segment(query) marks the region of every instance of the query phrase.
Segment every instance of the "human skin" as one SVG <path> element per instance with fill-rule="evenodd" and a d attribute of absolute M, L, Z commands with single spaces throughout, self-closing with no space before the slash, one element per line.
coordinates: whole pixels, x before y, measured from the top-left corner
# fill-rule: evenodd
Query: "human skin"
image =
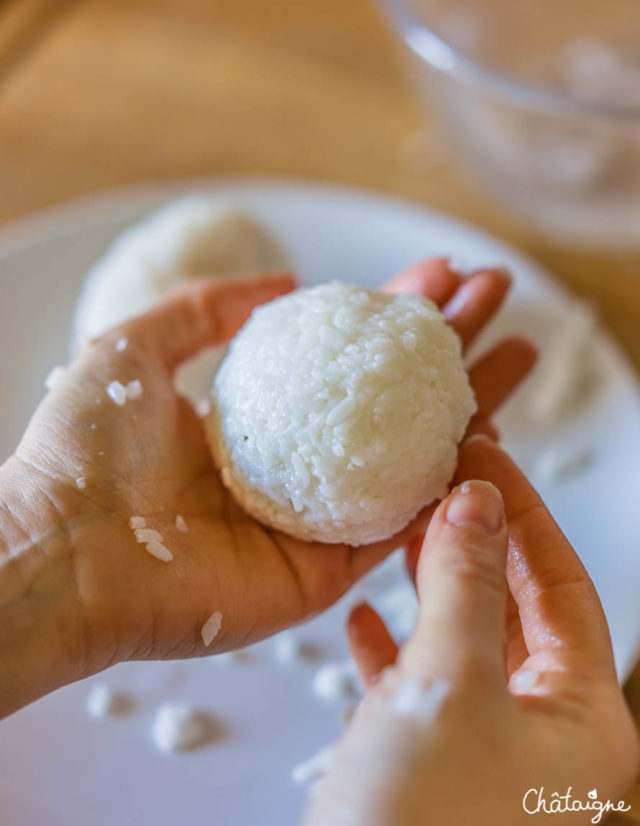
<path fill-rule="evenodd" d="M 608 628 L 595 590 L 581 562 L 529 483 L 503 451 L 485 436 L 475 436 L 461 448 L 456 489 L 438 507 L 428 527 L 416 571 L 420 608 L 415 630 L 400 652 L 378 615 L 366 603 L 354 608 L 348 623 L 349 643 L 367 690 L 366 697 L 332 759 L 328 774 L 316 789 L 304 825 L 363 826 L 518 826 L 538 822 L 582 824 L 600 821 L 597 810 L 528 814 L 522 805 L 526 794 L 529 813 L 537 807 L 539 790 L 547 802 L 571 789 L 571 798 L 588 804 L 595 788 L 599 802 L 611 801 L 618 811 L 629 810 L 622 800 L 638 769 L 638 738 L 616 677 Z M 440 685 L 442 699 L 421 719 L 410 718 L 393 709 L 393 696 L 408 681 L 427 693 Z"/>
<path fill-rule="evenodd" d="M 77 354 L 60 384 L 44 397 L 14 454 L 0 469 L 0 717 L 58 687 L 128 659 L 182 658 L 230 650 L 254 642 L 326 608 L 387 553 L 423 531 L 428 511 L 393 540 L 357 549 L 300 542 L 257 523 L 233 501 L 214 468 L 201 423 L 189 404 L 174 393 L 172 376 L 176 366 L 203 347 L 228 341 L 256 306 L 294 288 L 294 278 L 285 274 L 245 278 L 209 279 L 193 283 L 150 312 L 100 337 Z M 387 289 L 425 294 L 439 303 L 466 346 L 492 316 L 508 291 L 509 277 L 501 270 L 479 272 L 464 280 L 441 258 L 418 265 L 392 281 Z M 469 370 L 480 408 L 471 428 L 491 432 L 487 419 L 534 363 L 533 348 L 521 339 L 506 340 Z M 148 527 L 161 532 L 174 560 L 162 563 L 137 542 L 128 522 L 132 516 L 145 516 Z M 115 379 L 125 384 L 135 379 L 142 383 L 143 396 L 120 407 L 106 395 L 106 386 Z M 201 626 L 216 610 L 222 613 L 222 627 L 208 648 L 203 642 Z M 174 522 L 179 513 L 187 521 L 188 533 L 179 532 Z M 129 343 L 122 353 L 114 344 L 124 336 Z"/>

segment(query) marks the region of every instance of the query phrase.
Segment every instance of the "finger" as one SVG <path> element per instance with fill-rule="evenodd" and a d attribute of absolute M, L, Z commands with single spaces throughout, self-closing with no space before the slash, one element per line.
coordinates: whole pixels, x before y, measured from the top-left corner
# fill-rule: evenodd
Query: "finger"
<path fill-rule="evenodd" d="M 350 651 L 365 689 L 371 687 L 377 680 L 383 670 L 394 663 L 398 652 L 398 648 L 381 618 L 368 603 L 363 602 L 353 608 L 347 620 L 347 635 Z"/>
<path fill-rule="evenodd" d="M 474 338 L 502 304 L 511 284 L 511 278 L 508 272 L 502 268 L 483 271 L 478 271 L 465 280 L 455 294 L 446 304 L 443 309 L 444 316 L 461 338 L 464 346 L 468 346 Z"/>
<path fill-rule="evenodd" d="M 395 276 L 382 287 L 382 292 L 397 294 L 411 294 L 422 295 L 441 307 L 453 296 L 461 283 L 462 279 L 451 267 L 447 258 L 433 258 L 417 263 Z"/>
<path fill-rule="evenodd" d="M 296 280 L 288 272 L 244 277 L 236 276 L 199 279 L 178 291 L 148 312 L 108 334 L 117 337 L 124 335 L 133 343 L 137 342 L 146 349 L 157 353 L 170 370 L 205 347 L 222 343 L 231 338 L 246 320 L 254 308 L 294 289 Z"/>
<path fill-rule="evenodd" d="M 405 555 L 405 566 L 409 576 L 415 585 L 416 581 L 418 565 L 424 541 L 424 535 L 420 535 L 407 544 Z"/>
<path fill-rule="evenodd" d="M 474 415 L 468 425 L 465 434 L 465 439 L 469 439 L 476 435 L 483 436 L 497 442 L 499 441 L 500 437 L 499 431 L 491 421 L 486 418 Z"/>
<path fill-rule="evenodd" d="M 542 667 L 569 667 L 610 675 L 614 673 L 612 649 L 607 625 L 597 593 L 587 573 L 575 552 L 526 478 L 507 455 L 496 445 L 487 439 L 479 438 L 464 443 L 460 451 L 457 479 L 479 478 L 489 480 L 503 492 L 509 529 L 509 550 L 507 574 L 510 589 L 518 606 L 526 646 L 531 656 L 537 658 Z"/>
<path fill-rule="evenodd" d="M 469 679 L 470 671 L 478 672 L 478 667 L 505 686 L 503 649 L 506 594 L 505 564 L 507 548 L 507 534 L 502 498 L 495 486 L 479 481 L 473 481 L 456 488 L 439 506 L 429 526 L 417 571 L 417 582 L 420 606 L 416 628 L 402 654 L 402 666 L 420 679 L 432 680 L 436 677 L 461 678 Z"/>
<path fill-rule="evenodd" d="M 524 637 L 518 607 L 510 591 L 507 598 L 506 637 L 506 644 L 505 655 L 507 675 L 510 677 L 514 672 L 518 670 L 529 656 Z"/>
<path fill-rule="evenodd" d="M 489 417 L 497 410 L 531 370 L 536 362 L 537 354 L 536 348 L 525 339 L 518 337 L 510 337 L 502 340 L 488 352 L 473 363 L 469 370 L 469 379 L 475 394 L 478 407 L 476 417 Z"/>

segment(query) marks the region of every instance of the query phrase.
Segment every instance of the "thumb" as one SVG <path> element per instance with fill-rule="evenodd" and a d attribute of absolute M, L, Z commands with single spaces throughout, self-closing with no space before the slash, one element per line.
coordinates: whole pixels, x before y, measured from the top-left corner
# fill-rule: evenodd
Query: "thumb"
<path fill-rule="evenodd" d="M 125 335 L 132 341 L 158 354 L 169 370 L 173 370 L 177 365 L 205 347 L 224 343 L 232 337 L 247 319 L 254 308 L 294 289 L 296 285 L 293 276 L 288 273 L 268 273 L 252 276 L 235 276 L 195 279 L 188 285 L 178 290 L 151 310 L 123 325 L 109 334 L 114 338 Z"/>
<path fill-rule="evenodd" d="M 454 680 L 470 677 L 470 672 L 488 672 L 505 683 L 503 646 L 507 588 L 505 573 L 507 542 L 507 532 L 502 495 L 492 484 L 480 480 L 461 484 L 438 507 L 427 531 L 417 571 L 417 585 L 420 602 L 420 609 L 415 629 L 403 652 L 401 666 L 420 680 L 444 677 Z"/>

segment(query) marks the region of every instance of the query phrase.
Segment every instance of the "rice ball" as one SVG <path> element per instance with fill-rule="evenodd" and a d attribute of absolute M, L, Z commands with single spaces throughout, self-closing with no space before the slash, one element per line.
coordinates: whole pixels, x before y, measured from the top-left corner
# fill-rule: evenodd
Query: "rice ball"
<path fill-rule="evenodd" d="M 96 337 L 113 327 L 148 310 L 171 291 L 195 276 L 258 272 L 286 268 L 288 260 L 279 245 L 253 218 L 241 211 L 229 208 L 206 196 L 192 195 L 171 202 L 122 233 L 88 272 L 75 314 L 74 335 L 76 345 Z"/>
<path fill-rule="evenodd" d="M 406 526 L 424 506 L 445 495 L 457 462 L 457 446 L 476 407 L 462 359 L 460 341 L 433 303 L 416 295 L 388 295 L 337 282 L 296 291 L 256 309 L 232 341 L 214 381 L 211 411 L 207 423 L 211 447 L 223 480 L 243 508 L 260 521 L 300 539 L 360 545 L 389 538 Z"/>

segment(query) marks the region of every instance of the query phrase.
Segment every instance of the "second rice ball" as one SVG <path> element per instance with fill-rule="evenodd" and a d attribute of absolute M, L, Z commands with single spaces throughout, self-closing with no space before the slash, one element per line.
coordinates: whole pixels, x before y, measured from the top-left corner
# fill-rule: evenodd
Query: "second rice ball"
<path fill-rule="evenodd" d="M 256 309 L 234 338 L 215 379 L 208 428 L 212 451 L 224 482 L 244 509 L 260 521 L 300 539 L 360 545 L 389 538 L 405 527 L 424 506 L 445 495 L 457 461 L 457 446 L 476 407 L 462 359 L 460 340 L 434 304 L 420 296 L 384 294 L 337 282 L 298 290 Z"/>

